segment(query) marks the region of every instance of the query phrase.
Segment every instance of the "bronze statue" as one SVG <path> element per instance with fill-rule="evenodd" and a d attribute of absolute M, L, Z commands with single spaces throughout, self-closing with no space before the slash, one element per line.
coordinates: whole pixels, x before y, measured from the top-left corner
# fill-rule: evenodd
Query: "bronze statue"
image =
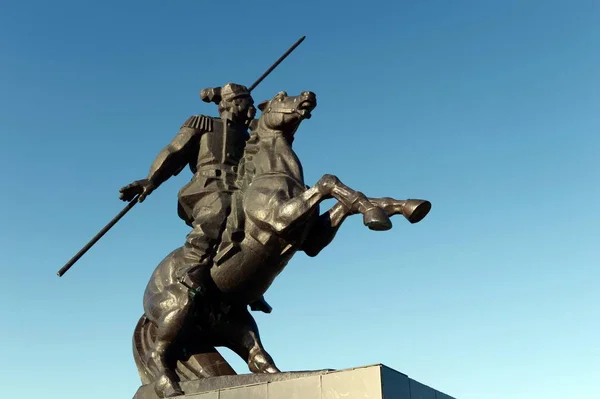
<path fill-rule="evenodd" d="M 153 384 L 158 397 L 172 397 L 184 394 L 179 382 L 210 377 L 237 374 L 215 348 L 219 346 L 228 347 L 244 359 L 252 373 L 278 373 L 279 369 L 263 346 L 256 323 L 249 310 L 270 312 L 272 307 L 264 301 L 264 294 L 295 253 L 301 250 L 313 258 L 331 242 L 347 215 L 362 214 L 364 225 L 373 230 L 389 230 L 392 226 L 390 216 L 403 215 L 410 223 L 417 223 L 429 213 L 432 204 L 425 200 L 382 198 L 371 198 L 345 185 L 336 176 L 325 174 L 312 188 L 305 185 L 302 166 L 292 147 L 295 135 L 302 121 L 309 119 L 317 104 L 316 94 L 307 91 L 293 97 L 283 91 L 258 106 L 261 113 L 258 121 L 251 92 L 274 68 L 302 42 L 303 36 L 250 87 L 229 83 L 221 87 L 202 90 L 202 101 L 218 104 L 219 118 L 202 115 L 191 116 L 182 126 L 175 138 L 157 156 L 146 179 L 136 181 L 120 189 L 120 197 L 128 205 L 57 273 L 61 276 L 136 204 L 141 202 L 165 181 L 189 166 L 194 175 L 191 181 L 179 191 L 178 214 L 192 229 L 183 246 L 174 250 L 156 267 L 144 292 L 144 312 L 135 329 L 133 339 L 134 358 L 143 384 Z M 319 204 L 330 197 L 338 201 L 332 208 L 321 214 Z"/>
<path fill-rule="evenodd" d="M 121 198 L 130 202 L 64 265 L 57 273 L 60 278 L 115 225 L 123 217 L 138 203 L 144 200 L 146 196 L 157 187 L 154 182 L 141 180 L 133 183 L 129 186 L 123 188 L 121 192 Z M 254 102 L 247 98 L 252 90 L 257 86 L 305 40 L 306 36 L 302 36 L 281 56 L 247 89 L 241 85 L 229 84 L 225 87 L 225 99 L 234 100 L 234 106 L 228 111 L 221 113 L 225 118 L 225 125 L 235 120 L 236 124 L 244 118 L 239 108 L 236 112 L 235 107 L 241 107 L 248 106 L 249 113 L 252 105 L 243 102 Z M 155 161 L 150 175 L 158 181 L 162 182 L 160 174 L 169 173 L 169 166 L 161 166 L 164 161 L 168 164 L 177 163 L 177 159 L 172 159 L 174 154 L 181 155 L 181 151 L 172 151 L 172 148 L 166 148 Z M 212 131 L 211 118 L 199 114 L 187 120 L 183 127 L 201 130 L 208 129 Z M 201 90 L 202 101 L 220 103 L 223 96 L 223 90 L 219 88 Z M 194 202 L 192 199 L 192 205 L 185 206 L 186 201 L 180 201 L 179 213 L 182 218 L 193 225 L 190 215 L 193 210 Z M 181 131 L 172 144 L 176 146 L 182 142 L 186 142 L 187 135 L 198 135 L 200 134 Z M 221 154 L 223 159 L 228 158 L 228 164 L 235 163 L 235 157 L 226 154 Z M 264 311 L 271 311 L 267 304 L 258 304 Z M 204 151 L 205 154 L 215 152 L 211 145 L 210 151 Z M 233 135 L 235 142 L 239 143 L 239 136 Z M 219 165 L 218 161 L 211 160 L 209 163 Z M 224 148 L 229 148 L 228 143 L 223 141 Z M 216 137 L 216 143 L 221 142 L 221 138 Z M 239 114 L 235 118 L 231 110 Z M 130 197 L 135 192 L 140 193 L 134 197 Z M 190 167 L 194 170 L 194 165 L 190 162 Z M 170 172 L 180 173 L 175 169 Z M 152 172 L 160 171 L 158 175 Z M 236 97 L 241 99 L 236 101 Z"/>
<path fill-rule="evenodd" d="M 316 105 L 316 95 L 310 92 L 291 97 L 281 91 L 271 100 L 258 106 L 262 114 L 246 145 L 238 171 L 237 190 L 233 191 L 231 210 L 218 247 L 203 270 L 210 270 L 190 283 L 181 280 L 181 270 L 187 268 L 186 247 L 178 248 L 166 257 L 154 271 L 144 295 L 144 313 L 134 332 L 134 355 L 143 383 L 154 383 L 158 396 L 165 397 L 182 395 L 178 381 L 236 373 L 215 350 L 215 345 L 228 347 L 244 359 L 253 373 L 273 373 L 279 371 L 271 357 L 263 347 L 255 321 L 248 311 L 248 305 L 260 300 L 273 281 L 297 251 L 303 251 L 310 256 L 315 256 L 331 242 L 344 219 L 349 215 L 361 213 L 365 225 L 374 230 L 391 229 L 390 215 L 403 214 L 412 224 L 420 221 L 430 211 L 430 202 L 420 200 L 397 200 L 390 198 L 369 198 L 343 184 L 333 175 L 324 175 L 311 189 L 305 185 L 301 164 L 292 148 L 294 134 L 302 121 L 309 118 Z M 324 214 L 319 215 L 319 203 L 328 198 L 334 198 L 340 201 Z"/>
<path fill-rule="evenodd" d="M 188 235 L 183 249 L 186 264 L 178 270 L 180 282 L 188 286 L 197 288 L 202 275 L 207 272 L 206 267 L 211 264 L 210 256 L 214 248 L 219 242 L 227 216 L 231 208 L 231 197 L 236 188 L 237 170 L 239 162 L 243 155 L 245 143 L 249 136 L 248 128 L 256 113 L 253 100 L 248 89 L 243 85 L 229 83 L 222 87 L 201 90 L 201 100 L 218 104 L 220 119 L 198 114 L 188 118 L 170 144 L 161 151 L 153 163 L 146 179 L 136 181 L 122 188 L 120 198 L 125 201 L 130 201 L 137 197 L 139 203 L 170 177 L 177 175 L 188 165 L 194 175 L 191 181 L 179 191 L 178 214 L 193 229 Z M 271 310 L 262 298 L 253 307 L 267 311 Z M 186 317 L 183 312 L 180 317 Z"/>

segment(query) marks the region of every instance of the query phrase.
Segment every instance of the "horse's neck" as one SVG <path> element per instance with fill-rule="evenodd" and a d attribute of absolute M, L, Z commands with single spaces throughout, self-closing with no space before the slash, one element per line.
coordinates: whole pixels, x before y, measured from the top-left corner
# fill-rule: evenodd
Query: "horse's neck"
<path fill-rule="evenodd" d="M 281 134 L 273 134 L 259 137 L 258 143 L 258 151 L 252 158 L 255 168 L 254 178 L 264 175 L 276 174 L 290 177 L 303 185 L 304 183 L 303 168 L 297 156 L 288 142 Z"/>
<path fill-rule="evenodd" d="M 251 183 L 254 177 L 256 169 L 253 158 L 258 151 L 258 138 L 255 134 L 251 134 L 246 144 L 244 151 L 244 155 L 240 161 L 238 167 L 238 174 L 237 185 L 243 190 Z"/>

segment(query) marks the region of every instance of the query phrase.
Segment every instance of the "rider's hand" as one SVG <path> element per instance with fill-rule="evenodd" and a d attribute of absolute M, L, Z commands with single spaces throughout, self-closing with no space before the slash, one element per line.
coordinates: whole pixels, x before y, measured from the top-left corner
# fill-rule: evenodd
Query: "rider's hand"
<path fill-rule="evenodd" d="M 128 202 L 132 201 L 135 197 L 139 195 L 138 202 L 143 202 L 144 200 L 155 188 L 151 181 L 145 179 L 141 179 L 143 180 L 138 180 L 120 189 L 120 199 L 124 201 Z"/>

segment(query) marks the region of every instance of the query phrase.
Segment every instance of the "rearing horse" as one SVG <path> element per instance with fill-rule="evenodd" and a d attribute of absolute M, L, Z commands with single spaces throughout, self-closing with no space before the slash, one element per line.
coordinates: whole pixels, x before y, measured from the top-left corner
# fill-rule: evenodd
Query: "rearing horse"
<path fill-rule="evenodd" d="M 331 216 L 361 213 L 365 225 L 374 230 L 386 230 L 392 227 L 389 216 L 394 213 L 408 212 L 412 222 L 420 221 L 430 209 L 430 203 L 426 201 L 369 200 L 365 195 L 346 186 L 335 176 L 326 174 L 310 189 L 305 185 L 301 163 L 292 148 L 293 139 L 299 120 L 309 117 L 316 104 L 316 95 L 307 91 L 296 97 L 288 97 L 286 92 L 280 92 L 271 100 L 258 105 L 262 115 L 245 151 L 243 189 L 234 194 L 234 214 L 241 212 L 235 208 L 243 208 L 244 230 L 232 231 L 235 227 L 235 218 L 230 218 L 211 272 L 212 279 L 220 291 L 230 296 L 233 300 L 249 303 L 259 300 L 298 249 L 314 257 L 333 239 L 342 220 L 332 220 Z M 319 203 L 333 197 L 340 202 L 331 212 L 319 216 Z"/>
<path fill-rule="evenodd" d="M 245 359 L 253 373 L 269 373 L 280 372 L 262 345 L 256 324 L 247 306 L 258 301 L 297 251 L 303 251 L 310 256 L 315 256 L 332 241 L 340 226 L 347 216 L 360 213 L 366 226 L 373 230 L 387 230 L 391 228 L 390 216 L 402 213 L 412 224 L 422 220 L 430 210 L 431 203 L 421 200 L 397 200 L 390 198 L 370 198 L 346 186 L 334 175 L 325 175 L 312 187 L 305 186 L 302 166 L 292 148 L 294 135 L 302 120 L 309 118 L 316 105 L 316 95 L 310 91 L 292 97 L 281 91 L 272 99 L 259 105 L 262 114 L 246 146 L 244 158 L 240 166 L 240 190 L 234 193 L 231 212 L 210 270 L 209 290 L 195 296 L 176 279 L 178 266 L 182 263 L 181 249 L 174 250 L 156 269 L 147 287 L 144 298 L 145 314 L 139 322 L 134 335 L 134 357 L 144 383 L 155 382 L 155 388 L 160 397 L 182 395 L 178 380 L 182 380 L 235 373 L 216 351 L 214 346 L 226 346 Z M 338 201 L 327 213 L 319 215 L 319 203 L 333 197 Z M 186 301 L 195 301 L 194 311 L 180 318 L 177 312 Z"/>

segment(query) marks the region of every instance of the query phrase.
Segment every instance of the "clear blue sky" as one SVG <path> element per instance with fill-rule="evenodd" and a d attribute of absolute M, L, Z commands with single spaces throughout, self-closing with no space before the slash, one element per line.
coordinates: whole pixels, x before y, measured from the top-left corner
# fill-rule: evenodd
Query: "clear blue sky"
<path fill-rule="evenodd" d="M 0 294 L 0 366 L 3 397 L 98 399 L 131 397 L 140 384 L 131 354 L 131 333 L 142 311 L 142 293 L 154 266 L 172 249 L 182 244 L 188 229 L 176 216 L 176 192 L 190 177 L 188 170 L 167 183 L 127 216 L 61 280 L 54 273 L 124 205 L 117 199 L 119 187 L 145 176 L 153 158 L 191 114 L 216 114 L 216 107 L 200 102 L 199 89 L 232 81 L 250 85 L 295 39 L 307 34 L 307 40 L 254 92 L 257 102 L 280 92 L 316 91 L 320 103 L 312 119 L 302 125 L 295 144 L 310 185 L 327 172 L 371 196 L 419 197 L 432 200 L 433 210 L 421 224 L 411 225 L 398 217 L 391 232 L 371 232 L 362 225 L 359 217 L 348 220 L 332 245 L 314 260 L 298 253 L 266 295 L 275 310 L 271 315 L 255 314 L 267 349 L 283 370 L 355 367 L 380 362 L 460 399 L 600 398 L 599 310 L 600 211 L 597 205 L 600 139 L 600 4 L 596 1 L 299 1 L 295 2 L 197 1 L 2 1 L 0 17 L 0 262 L 3 269 Z M 226 356 L 240 373 L 247 371 L 245 364 L 226 350 Z"/>

